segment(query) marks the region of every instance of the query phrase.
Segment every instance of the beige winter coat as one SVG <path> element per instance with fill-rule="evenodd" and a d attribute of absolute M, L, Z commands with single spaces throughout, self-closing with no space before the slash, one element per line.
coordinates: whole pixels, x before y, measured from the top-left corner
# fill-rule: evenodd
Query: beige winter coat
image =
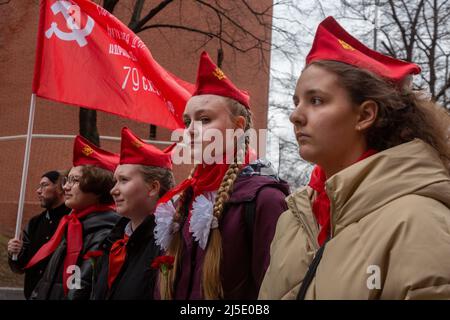
<path fill-rule="evenodd" d="M 332 238 L 327 244 L 315 277 L 308 289 L 305 299 L 450 299 L 450 177 L 433 149 L 421 140 L 415 140 L 376 154 L 341 171 L 326 181 L 326 190 L 331 202 L 331 221 Z M 289 209 L 278 220 L 276 231 L 271 247 L 271 260 L 259 294 L 259 299 L 295 299 L 304 276 L 318 248 L 317 237 L 319 230 L 311 209 L 312 188 L 304 187 L 287 198 Z"/>

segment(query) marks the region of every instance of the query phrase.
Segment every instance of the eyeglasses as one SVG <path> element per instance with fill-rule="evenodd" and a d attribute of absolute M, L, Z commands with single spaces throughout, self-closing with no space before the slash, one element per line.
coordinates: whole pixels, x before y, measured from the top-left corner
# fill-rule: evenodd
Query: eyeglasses
<path fill-rule="evenodd" d="M 68 186 L 72 186 L 80 182 L 80 177 L 78 176 L 71 176 L 67 177 L 64 177 L 62 181 L 63 186 L 67 184 Z"/>
<path fill-rule="evenodd" d="M 40 184 L 37 189 L 37 190 L 41 190 L 46 188 L 50 186 L 50 184 L 46 183 L 42 183 L 44 184 Z"/>

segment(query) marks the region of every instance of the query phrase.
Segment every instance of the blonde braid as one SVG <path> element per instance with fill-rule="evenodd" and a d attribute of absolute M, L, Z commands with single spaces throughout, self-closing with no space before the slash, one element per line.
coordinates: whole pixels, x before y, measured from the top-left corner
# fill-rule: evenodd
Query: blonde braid
<path fill-rule="evenodd" d="M 161 299 L 173 299 L 174 285 L 178 269 L 180 265 L 181 261 L 183 245 L 182 236 L 182 224 L 185 214 L 187 206 L 189 202 L 189 198 L 192 197 L 192 189 L 188 188 L 181 193 L 178 202 L 173 220 L 173 224 L 177 223 L 181 226 L 178 231 L 174 233 L 166 254 L 170 256 L 174 256 L 174 262 L 173 269 L 169 270 L 168 281 L 170 283 L 166 283 L 165 277 L 159 277 L 159 283 L 160 295 Z M 192 176 L 196 168 L 195 166 L 191 171 L 188 178 L 192 178 Z"/>
<path fill-rule="evenodd" d="M 220 266 L 222 258 L 222 239 L 218 227 L 211 230 L 203 264 L 202 279 L 202 288 L 205 299 L 216 299 L 223 298 L 223 291 L 222 282 L 220 276 Z M 213 208 L 213 214 L 219 222 L 224 209 L 225 204 L 229 199 L 233 189 L 234 183 L 240 171 L 240 167 L 236 162 L 239 157 L 235 157 L 235 162 L 230 165 L 221 182 Z M 173 288 L 178 266 L 181 260 L 182 248 L 183 243 L 182 238 L 181 228 L 174 236 L 168 250 L 168 254 L 175 256 L 174 268 L 169 272 L 170 289 L 168 295 L 169 299 L 173 298 Z M 245 131 L 253 126 L 252 115 L 250 111 L 241 104 L 234 100 L 226 97 L 233 115 L 237 116 L 241 115 L 245 117 L 246 121 Z M 189 189 L 190 195 L 186 189 L 180 196 L 174 220 L 176 222 L 181 222 L 186 211 L 186 207 L 189 203 L 189 199 L 192 195 L 192 189 Z M 164 288 L 160 280 L 161 298 L 165 297 L 163 290 Z M 248 149 L 248 136 L 245 139 L 245 153 Z M 195 170 L 195 169 L 190 173 L 190 178 Z"/>
<path fill-rule="evenodd" d="M 210 237 L 206 251 L 203 266 L 202 282 L 203 292 L 205 299 L 219 299 L 223 298 L 223 289 L 220 274 L 220 266 L 222 258 L 222 240 L 219 228 L 211 229 Z M 227 203 L 233 190 L 234 183 L 238 176 L 241 167 L 235 162 L 233 162 L 225 174 L 218 190 L 217 195 L 213 209 L 213 214 L 220 222 L 226 201 Z M 245 147 L 248 151 L 248 142 L 246 140 Z M 237 162 L 237 156 L 235 160 Z"/>

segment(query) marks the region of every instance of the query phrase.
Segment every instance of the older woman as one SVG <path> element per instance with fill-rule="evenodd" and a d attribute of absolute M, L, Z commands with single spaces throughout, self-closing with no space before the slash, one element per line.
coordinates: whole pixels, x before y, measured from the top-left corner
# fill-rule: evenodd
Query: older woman
<path fill-rule="evenodd" d="M 61 220 L 53 237 L 35 254 L 26 267 L 31 267 L 53 253 L 42 277 L 33 292 L 32 299 L 89 299 L 91 292 L 92 263 L 82 258 L 88 252 L 98 250 L 100 244 L 108 234 L 119 218 L 114 210 L 112 197 L 109 192 L 113 186 L 113 173 L 119 161 L 118 155 L 102 150 L 81 137 L 77 135 L 74 145 L 73 165 L 63 186 L 65 193 L 65 203 L 67 207 L 72 208 L 72 212 Z"/>
<path fill-rule="evenodd" d="M 319 25 L 312 48 L 306 60 L 306 66 L 298 81 L 294 97 L 295 108 L 291 118 L 303 158 L 316 164 L 310 183 L 287 199 L 289 210 L 280 217 L 271 247 L 271 260 L 258 297 L 264 299 L 421 299 L 450 298 L 450 154 L 448 137 L 449 117 L 423 96 L 409 88 L 411 75 L 419 73 L 420 69 L 417 65 L 385 56 L 366 47 L 346 32 L 333 18 L 329 17 Z"/>

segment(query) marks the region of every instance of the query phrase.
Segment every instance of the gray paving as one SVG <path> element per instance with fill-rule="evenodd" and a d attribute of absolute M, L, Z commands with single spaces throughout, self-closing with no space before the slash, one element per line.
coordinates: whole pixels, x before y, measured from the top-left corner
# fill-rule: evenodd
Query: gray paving
<path fill-rule="evenodd" d="M 0 300 L 25 300 L 22 288 L 14 288 L 4 287 L 0 287 Z"/>

